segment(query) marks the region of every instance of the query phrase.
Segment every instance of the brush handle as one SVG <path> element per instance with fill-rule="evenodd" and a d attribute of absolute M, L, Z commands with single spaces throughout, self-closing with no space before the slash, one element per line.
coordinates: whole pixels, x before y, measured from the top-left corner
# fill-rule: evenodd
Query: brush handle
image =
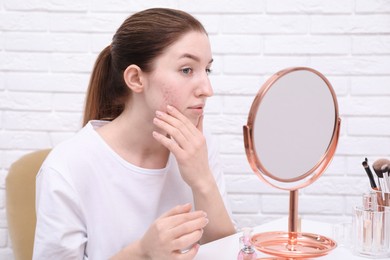
<path fill-rule="evenodd" d="M 377 186 L 374 179 L 373 174 L 367 162 L 365 161 L 364 160 L 362 164 L 366 172 L 369 179 L 371 188 L 373 189 L 377 189 Z"/>
<path fill-rule="evenodd" d="M 386 190 L 385 191 L 385 192 L 390 193 L 390 186 L 389 169 L 389 165 L 385 164 L 387 165 L 383 165 L 381 168 L 382 173 L 383 177 L 384 186 Z"/>

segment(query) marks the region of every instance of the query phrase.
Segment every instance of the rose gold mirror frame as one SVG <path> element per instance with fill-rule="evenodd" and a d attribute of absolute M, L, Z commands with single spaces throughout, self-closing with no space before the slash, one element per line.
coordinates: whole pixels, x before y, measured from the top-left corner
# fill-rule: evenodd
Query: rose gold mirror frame
<path fill-rule="evenodd" d="M 272 186 L 280 189 L 289 190 L 290 194 L 289 207 L 288 232 L 283 240 L 280 232 L 270 232 L 265 234 L 253 235 L 252 240 L 258 250 L 270 254 L 277 255 L 283 257 L 317 257 L 326 254 L 337 246 L 333 240 L 318 235 L 317 237 L 322 239 L 307 240 L 307 237 L 312 237 L 312 234 L 304 233 L 299 233 L 298 226 L 298 190 L 311 184 L 321 176 L 330 163 L 335 153 L 338 141 L 340 129 L 340 122 L 338 106 L 336 95 L 329 81 L 320 73 L 312 68 L 302 67 L 293 67 L 278 72 L 269 78 L 263 85 L 257 94 L 252 104 L 248 117 L 247 125 L 243 126 L 244 145 L 249 164 L 256 175 L 264 182 Z M 266 170 L 257 157 L 254 146 L 253 127 L 257 112 L 262 100 L 269 90 L 277 80 L 287 74 L 299 70 L 306 70 L 315 73 L 325 82 L 328 87 L 333 99 L 335 111 L 335 120 L 332 138 L 326 151 L 317 164 L 308 172 L 291 181 L 296 181 L 305 180 L 288 188 L 281 187 L 271 182 L 262 175 L 264 174 L 268 177 L 280 182 L 284 182 L 281 178 L 276 178 Z M 262 244 L 265 238 L 275 249 L 268 249 L 260 246 L 256 246 L 256 240 L 262 240 Z M 305 246 L 301 247 L 298 253 L 295 249 L 301 238 Z M 312 251 L 313 247 L 322 249 Z M 322 245 L 318 245 L 318 241 L 322 241 Z M 292 249 L 296 251 L 289 251 Z"/>

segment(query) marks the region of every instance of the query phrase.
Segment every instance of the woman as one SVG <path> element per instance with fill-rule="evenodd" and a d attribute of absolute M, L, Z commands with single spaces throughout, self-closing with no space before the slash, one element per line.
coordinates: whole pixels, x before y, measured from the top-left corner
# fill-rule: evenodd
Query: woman
<path fill-rule="evenodd" d="M 217 157 L 216 148 L 209 135 L 203 133 L 203 115 L 206 99 L 213 94 L 208 75 L 213 61 L 207 33 L 199 21 L 185 12 L 169 9 L 156 8 L 139 12 L 126 19 L 114 36 L 111 44 L 101 52 L 95 64 L 88 89 L 83 129 L 72 138 L 55 147 L 42 166 L 37 178 L 37 223 L 33 259 L 192 259 L 196 255 L 199 245 L 231 234 L 235 231 L 225 205 L 226 195 L 222 173 Z"/>

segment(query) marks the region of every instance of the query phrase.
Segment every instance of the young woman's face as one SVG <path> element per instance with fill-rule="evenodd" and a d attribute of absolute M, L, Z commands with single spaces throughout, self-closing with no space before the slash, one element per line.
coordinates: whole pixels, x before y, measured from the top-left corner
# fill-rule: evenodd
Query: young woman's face
<path fill-rule="evenodd" d="M 213 96 L 213 92 L 208 75 L 210 71 L 212 62 L 212 55 L 209 40 L 206 34 L 199 32 L 189 32 L 182 37 L 176 42 L 165 50 L 163 54 L 157 57 L 153 64 L 153 71 L 147 77 L 147 88 L 145 88 L 145 97 L 147 104 L 154 114 L 155 110 L 166 111 L 167 104 L 175 107 L 197 126 L 199 118 L 203 113 L 207 97 Z"/>

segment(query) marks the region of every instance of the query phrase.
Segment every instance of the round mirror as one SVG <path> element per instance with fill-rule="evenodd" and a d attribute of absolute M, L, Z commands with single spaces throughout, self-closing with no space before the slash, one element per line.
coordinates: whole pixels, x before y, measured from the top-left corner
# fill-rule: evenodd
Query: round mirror
<path fill-rule="evenodd" d="M 269 232 L 255 235 L 250 239 L 259 251 L 277 256 L 290 258 L 303 257 L 316 257 L 324 255 L 337 246 L 333 240 L 316 234 L 302 233 L 298 230 L 298 189 L 307 186 L 319 178 L 331 161 L 335 152 L 339 136 L 340 122 L 336 96 L 330 82 L 320 73 L 314 69 L 303 67 L 298 67 L 280 71 L 271 77 L 261 88 L 255 98 L 249 113 L 247 125 L 244 126 L 244 143 L 248 160 L 253 170 L 260 178 L 272 186 L 290 191 L 289 222 L 289 232 Z"/>
<path fill-rule="evenodd" d="M 329 81 L 320 73 L 310 68 L 298 67 L 281 71 L 272 76 L 262 87 L 256 96 L 249 113 L 248 122 L 244 129 L 244 139 L 247 156 L 253 170 L 259 177 L 271 185 L 282 189 L 293 190 L 306 186 L 319 177 L 329 164 L 334 154 L 337 143 L 339 131 L 339 123 L 337 99 Z"/>

